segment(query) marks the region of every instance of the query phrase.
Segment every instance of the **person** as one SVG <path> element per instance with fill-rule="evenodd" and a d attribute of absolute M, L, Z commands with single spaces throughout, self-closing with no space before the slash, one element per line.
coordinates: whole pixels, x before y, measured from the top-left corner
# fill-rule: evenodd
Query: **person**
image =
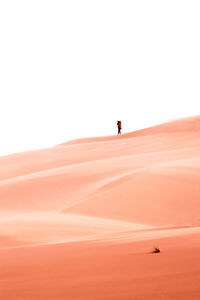
<path fill-rule="evenodd" d="M 122 130 L 121 125 L 121 121 L 117 121 L 118 133 L 119 134 L 121 134 L 121 128 Z"/>

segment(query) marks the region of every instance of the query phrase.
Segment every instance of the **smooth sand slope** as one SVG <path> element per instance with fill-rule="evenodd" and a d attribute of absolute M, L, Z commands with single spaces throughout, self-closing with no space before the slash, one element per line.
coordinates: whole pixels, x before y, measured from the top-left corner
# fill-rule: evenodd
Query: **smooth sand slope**
<path fill-rule="evenodd" d="M 71 141 L 52 148 L 0 157 L 0 299 L 123 299 L 200 299 L 200 120 L 197 116 L 118 136 L 82 139 Z M 161 253 L 155 254 L 150 253 L 156 245 L 161 249 Z"/>

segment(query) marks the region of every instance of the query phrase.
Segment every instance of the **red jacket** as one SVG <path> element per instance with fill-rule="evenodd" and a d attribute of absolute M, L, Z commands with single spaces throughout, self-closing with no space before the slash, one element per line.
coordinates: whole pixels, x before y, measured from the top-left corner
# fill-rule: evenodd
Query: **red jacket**
<path fill-rule="evenodd" d="M 117 124 L 118 128 L 121 129 L 121 121 L 118 121 Z"/>

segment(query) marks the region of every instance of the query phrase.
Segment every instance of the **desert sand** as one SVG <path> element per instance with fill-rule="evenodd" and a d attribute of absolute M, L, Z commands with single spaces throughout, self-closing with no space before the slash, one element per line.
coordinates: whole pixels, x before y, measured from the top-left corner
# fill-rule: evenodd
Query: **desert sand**
<path fill-rule="evenodd" d="M 22 300 L 27 299 L 68 299 L 85 300 L 108 299 L 116 300 L 145 299 L 200 299 L 200 115 L 117 136 L 80 139 L 61 144 L 51 148 L 21 153 L 0 157 L 0 299 Z M 154 247 L 159 247 L 160 253 L 152 253 Z"/>

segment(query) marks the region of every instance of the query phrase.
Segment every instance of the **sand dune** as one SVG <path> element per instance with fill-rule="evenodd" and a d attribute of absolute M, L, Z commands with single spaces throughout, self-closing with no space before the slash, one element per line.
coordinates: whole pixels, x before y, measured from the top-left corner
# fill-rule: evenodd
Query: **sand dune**
<path fill-rule="evenodd" d="M 0 157 L 0 293 L 1 299 L 153 299 L 200 299 L 200 287 L 198 283 L 200 278 L 200 153 L 200 116 L 168 123 L 118 136 L 81 139 L 68 142 L 51 148 Z M 160 246 L 161 254 L 150 254 L 154 246 Z"/>

